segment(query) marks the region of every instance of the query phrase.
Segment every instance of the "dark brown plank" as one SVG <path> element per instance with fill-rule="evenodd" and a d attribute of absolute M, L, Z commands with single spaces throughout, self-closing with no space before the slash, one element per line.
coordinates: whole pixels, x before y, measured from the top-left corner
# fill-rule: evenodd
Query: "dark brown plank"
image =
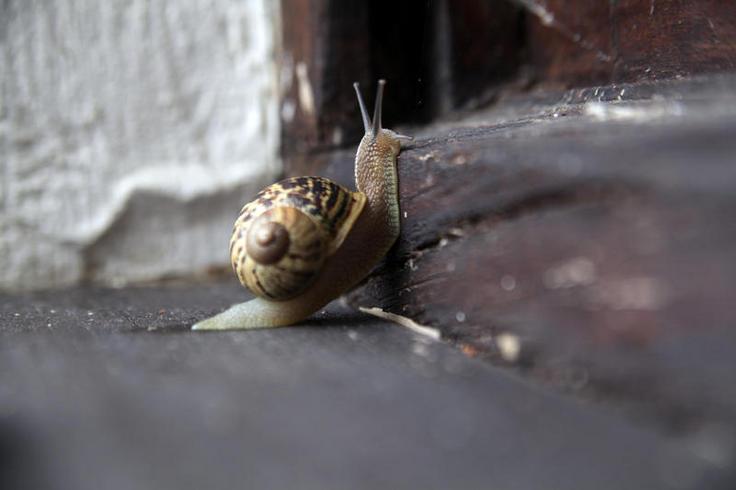
<path fill-rule="evenodd" d="M 580 86 L 596 83 L 629 82 L 686 76 L 695 74 L 733 71 L 736 67 L 736 3 L 716 0 L 619 0 L 608 2 L 592 2 L 585 0 L 524 0 L 519 2 L 525 5 L 529 14 L 529 49 L 532 61 L 542 82 Z"/>
<path fill-rule="evenodd" d="M 359 113 L 354 101 L 352 81 L 369 79 L 370 66 L 363 57 L 356 56 L 357 53 L 370 53 L 369 37 L 365 35 L 368 25 L 368 11 L 366 5 L 362 3 L 352 5 L 328 0 L 313 0 L 307 1 L 285 0 L 282 4 L 283 46 L 279 61 L 281 77 L 282 152 L 287 159 L 291 156 L 315 151 L 320 148 L 340 146 L 344 136 L 354 136 L 361 127 Z"/>
<path fill-rule="evenodd" d="M 543 86 L 579 86 L 666 79 L 705 73 L 726 72 L 736 70 L 736 4 L 717 0 L 620 0 L 604 2 L 549 0 L 468 0 L 427 2 L 423 0 L 358 2 L 330 0 L 286 1 L 282 3 L 283 34 L 280 64 L 282 99 L 283 152 L 289 170 L 302 166 L 306 155 L 344 147 L 360 133 L 360 121 L 351 86 L 353 81 L 363 82 L 365 92 L 372 94 L 376 78 L 386 78 L 390 83 L 385 112 L 389 123 L 423 123 L 460 108 L 475 107 L 488 103 L 501 93 L 523 89 L 533 82 Z"/>
<path fill-rule="evenodd" d="M 424 0 L 355 2 L 332 0 L 285 1 L 281 4 L 283 23 L 282 48 L 279 63 L 281 88 L 282 152 L 288 173 L 316 168 L 313 161 L 321 153 L 348 146 L 362 135 L 362 124 L 352 86 L 353 81 L 360 82 L 368 104 L 372 104 L 376 80 L 383 77 L 389 84 L 384 103 L 385 124 L 421 123 L 460 107 L 476 107 L 492 99 L 508 79 L 514 76 L 523 58 L 522 40 L 523 20 L 521 8 L 511 3 L 490 3 L 485 0 L 464 0 L 453 2 L 428 2 Z"/>

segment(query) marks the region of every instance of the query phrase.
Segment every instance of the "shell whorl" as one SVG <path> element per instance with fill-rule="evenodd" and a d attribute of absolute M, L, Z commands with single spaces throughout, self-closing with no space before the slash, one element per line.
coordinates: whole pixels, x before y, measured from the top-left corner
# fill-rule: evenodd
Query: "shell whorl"
<path fill-rule="evenodd" d="M 235 224 L 230 244 L 231 259 L 233 268 L 241 283 L 259 296 L 272 300 L 286 300 L 297 296 L 316 280 L 326 259 L 339 247 L 360 213 L 365 203 L 365 196 L 360 193 L 354 193 L 326 179 L 318 177 L 301 177 L 285 180 L 267 187 L 257 195 L 255 200 L 245 205 Z"/>
<path fill-rule="evenodd" d="M 286 227 L 279 222 L 272 219 L 273 212 L 269 211 L 264 213 L 255 220 L 248 231 L 246 237 L 246 252 L 248 256 L 252 257 L 255 262 L 265 265 L 276 263 L 288 252 L 291 241 Z"/>
<path fill-rule="evenodd" d="M 252 221 L 245 232 L 245 248 L 239 243 L 234 250 L 234 258 L 235 270 L 241 282 L 258 295 L 271 299 L 288 299 L 300 293 L 315 280 L 324 261 L 327 238 L 324 233 L 312 219 L 298 209 L 290 207 L 276 207 L 265 211 Z"/>

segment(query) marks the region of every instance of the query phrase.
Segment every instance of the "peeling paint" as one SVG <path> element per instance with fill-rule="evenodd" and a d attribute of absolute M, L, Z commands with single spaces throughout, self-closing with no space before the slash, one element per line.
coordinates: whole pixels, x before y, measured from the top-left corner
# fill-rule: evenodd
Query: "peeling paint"
<path fill-rule="evenodd" d="M 599 121 L 622 121 L 643 122 L 670 117 L 684 116 L 686 112 L 684 108 L 680 103 L 674 102 L 664 102 L 652 101 L 650 102 L 626 102 L 618 103 L 590 102 L 584 106 L 584 110 L 585 114 Z M 622 90 L 618 98 L 619 102 L 625 91 Z"/>
<path fill-rule="evenodd" d="M 176 271 L 189 274 L 201 267 L 224 263 L 227 237 L 202 240 L 202 229 L 190 230 L 190 223 L 206 224 L 214 235 L 227 234 L 232 218 L 248 195 L 278 174 L 281 165 L 277 155 L 279 129 L 277 97 L 279 88 L 273 55 L 278 9 L 268 0 L 237 2 L 227 0 L 127 1 L 29 2 L 10 0 L 4 8 L 9 12 L 0 41 L 0 56 L 8 70 L 1 71 L 0 136 L 4 152 L 0 164 L 0 289 L 22 289 L 70 285 L 88 277 L 90 255 L 94 257 L 97 281 L 130 280 L 127 270 L 143 270 L 150 278 L 171 273 L 174 260 L 187 264 Z M 126 243 L 125 258 L 104 255 L 98 243 L 112 236 Z M 160 196 L 168 204 L 131 217 L 141 202 L 160 203 L 149 196 Z M 154 224 L 167 231 L 160 242 L 138 233 L 155 233 Z M 216 197 L 224 192 L 234 201 L 228 205 Z M 199 259 L 191 261 L 184 255 L 188 246 Z M 115 276 L 106 276 L 107 264 L 115 264 Z M 120 237 L 120 226 L 133 235 Z M 208 209 L 217 215 L 201 217 Z M 179 228 L 168 227 L 168 223 L 181 223 Z"/>
<path fill-rule="evenodd" d="M 437 152 L 433 151 L 423 155 L 417 156 L 416 159 L 422 162 L 425 162 L 436 157 Z"/>
<path fill-rule="evenodd" d="M 307 66 L 303 61 L 296 64 L 296 71 L 298 86 L 298 94 L 300 106 L 303 112 L 308 115 L 313 115 L 315 112 L 314 96 L 310 80 L 309 81 Z"/>
<path fill-rule="evenodd" d="M 61 232 L 56 236 L 61 241 L 81 245 L 93 242 L 110 229 L 121 214 L 130 206 L 130 202 L 138 193 L 149 193 L 168 197 L 183 202 L 192 201 L 197 198 L 223 192 L 253 181 L 259 187 L 265 183 L 262 170 L 254 166 L 230 167 L 214 172 L 199 164 L 173 165 L 144 168 L 125 177 L 115 184 L 107 202 L 89 219 L 73 228 Z"/>
<path fill-rule="evenodd" d="M 521 351 L 521 342 L 518 336 L 508 333 L 501 333 L 496 340 L 496 344 L 502 357 L 506 362 L 515 363 L 519 359 Z"/>

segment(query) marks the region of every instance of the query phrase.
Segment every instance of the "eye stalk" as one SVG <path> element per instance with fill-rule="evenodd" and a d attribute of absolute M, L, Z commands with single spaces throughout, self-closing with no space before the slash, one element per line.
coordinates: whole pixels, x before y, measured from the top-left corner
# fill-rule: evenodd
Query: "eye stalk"
<path fill-rule="evenodd" d="M 386 82 L 383 78 L 378 81 L 377 92 L 374 109 L 374 114 L 372 119 L 369 117 L 366 106 L 360 92 L 358 82 L 354 82 L 353 86 L 356 92 L 364 126 L 365 133 L 370 135 L 374 138 L 376 137 L 381 129 L 382 104 L 384 88 Z"/>
<path fill-rule="evenodd" d="M 370 135 L 375 139 L 379 133 L 383 130 L 382 125 L 382 106 L 384 89 L 386 82 L 383 78 L 378 81 L 377 92 L 375 102 L 373 118 L 371 119 L 369 115 L 364 101 L 360 92 L 358 82 L 354 82 L 353 84 L 357 97 L 364 126 L 365 133 Z M 414 139 L 410 136 L 402 135 L 393 131 L 390 131 L 392 137 L 400 141 L 410 141 Z"/>
<path fill-rule="evenodd" d="M 372 128 L 371 120 L 369 116 L 363 99 L 360 92 L 358 82 L 354 82 L 353 84 L 357 97 L 364 125 L 364 129 L 366 134 L 370 132 Z"/>
<path fill-rule="evenodd" d="M 372 123 L 372 134 L 374 138 L 379 132 L 381 128 L 382 122 L 382 104 L 384 89 L 386 82 L 383 78 L 378 81 L 377 93 L 375 101 L 374 109 L 374 113 Z"/>

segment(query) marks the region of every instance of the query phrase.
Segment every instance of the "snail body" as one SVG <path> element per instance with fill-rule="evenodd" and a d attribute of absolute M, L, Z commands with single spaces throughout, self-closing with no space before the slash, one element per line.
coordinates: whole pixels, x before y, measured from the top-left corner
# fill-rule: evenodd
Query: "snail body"
<path fill-rule="evenodd" d="M 241 283 L 250 289 L 257 297 L 194 325 L 195 330 L 247 329 L 290 325 L 301 321 L 360 282 L 385 255 L 399 236 L 399 211 L 396 161 L 402 141 L 410 138 L 381 127 L 381 109 L 384 81 L 379 80 L 374 116 L 370 119 L 356 83 L 355 88 L 365 128 L 355 159 L 356 192 L 321 177 L 299 177 L 287 179 L 267 187 L 243 207 L 234 225 L 230 248 L 232 266 Z"/>

